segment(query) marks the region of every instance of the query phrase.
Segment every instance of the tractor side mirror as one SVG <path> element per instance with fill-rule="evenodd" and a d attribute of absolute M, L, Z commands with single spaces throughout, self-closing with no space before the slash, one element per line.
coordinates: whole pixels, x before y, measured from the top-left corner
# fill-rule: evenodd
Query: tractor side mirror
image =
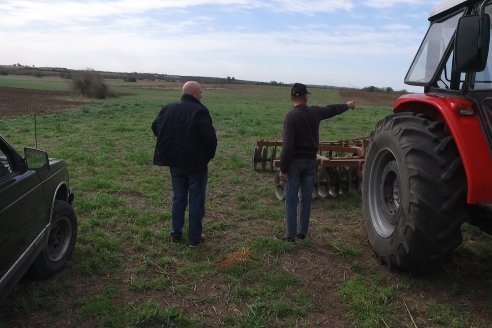
<path fill-rule="evenodd" d="M 490 18 L 488 14 L 483 14 L 481 15 L 474 15 L 461 17 L 459 21 L 456 33 L 456 37 L 454 53 L 455 66 L 457 71 L 462 72 L 479 72 L 484 70 L 487 63 L 489 49 L 490 31 Z"/>

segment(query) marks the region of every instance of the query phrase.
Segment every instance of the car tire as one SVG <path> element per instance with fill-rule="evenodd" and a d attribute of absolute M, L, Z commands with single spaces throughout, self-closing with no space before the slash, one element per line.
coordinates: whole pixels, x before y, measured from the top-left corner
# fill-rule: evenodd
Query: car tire
<path fill-rule="evenodd" d="M 56 200 L 54 206 L 49 235 L 45 246 L 34 262 L 32 268 L 35 274 L 43 278 L 50 276 L 63 269 L 73 252 L 77 235 L 77 221 L 75 213 L 71 205 L 64 201 Z"/>

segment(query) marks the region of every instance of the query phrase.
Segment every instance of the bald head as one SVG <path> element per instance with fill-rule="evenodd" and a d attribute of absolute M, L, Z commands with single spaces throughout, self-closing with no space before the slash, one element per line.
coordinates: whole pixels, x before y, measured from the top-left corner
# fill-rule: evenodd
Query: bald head
<path fill-rule="evenodd" d="M 194 97 L 198 100 L 200 101 L 202 98 L 202 92 L 200 84 L 194 81 L 187 81 L 183 86 L 182 90 L 182 94 L 185 95 L 185 94 L 190 95 Z"/>

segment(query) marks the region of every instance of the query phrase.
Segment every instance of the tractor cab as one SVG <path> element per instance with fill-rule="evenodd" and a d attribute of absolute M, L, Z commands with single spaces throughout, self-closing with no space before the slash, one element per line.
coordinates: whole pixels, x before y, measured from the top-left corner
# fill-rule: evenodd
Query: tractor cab
<path fill-rule="evenodd" d="M 437 6 L 432 10 L 429 19 L 431 25 L 405 78 L 405 84 L 425 87 L 426 92 L 441 90 L 475 90 L 492 89 L 492 61 L 487 64 L 489 46 L 490 24 L 490 16 L 492 12 L 492 4 L 488 5 L 488 0 L 470 4 L 470 1 L 463 0 L 459 1 L 453 0 Z"/>
<path fill-rule="evenodd" d="M 425 93 L 442 93 L 462 95 L 473 101 L 485 136 L 492 153 L 492 59 L 489 52 L 490 34 L 490 18 L 492 14 L 492 1 L 488 0 L 483 1 L 451 0 L 436 6 L 432 9 L 429 19 L 430 26 L 425 37 L 405 78 L 405 83 L 410 85 L 423 86 Z M 475 109 L 462 112 L 475 115 Z"/>

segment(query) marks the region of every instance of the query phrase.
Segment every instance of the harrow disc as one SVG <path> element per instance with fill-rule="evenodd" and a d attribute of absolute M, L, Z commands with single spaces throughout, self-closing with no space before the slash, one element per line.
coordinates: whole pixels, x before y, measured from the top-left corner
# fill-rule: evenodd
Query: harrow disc
<path fill-rule="evenodd" d="M 261 150 L 258 146 L 254 148 L 256 149 L 255 150 L 252 158 L 253 168 L 255 171 L 259 171 L 258 164 L 260 162 L 260 158 Z"/>
<path fill-rule="evenodd" d="M 274 176 L 274 188 L 276 197 L 280 200 L 284 200 L 285 198 L 285 192 L 283 184 L 281 184 L 280 177 L 280 172 L 276 172 Z"/>
<path fill-rule="evenodd" d="M 358 175 L 357 169 L 352 167 L 353 168 L 349 168 L 350 187 L 350 191 L 353 192 L 361 192 L 361 180 Z"/>
<path fill-rule="evenodd" d="M 268 159 L 268 147 L 264 147 L 262 152 L 261 161 L 261 166 L 263 171 L 266 171 L 266 166 Z"/>
<path fill-rule="evenodd" d="M 329 196 L 329 192 L 331 181 L 328 171 L 324 168 L 320 168 L 317 175 L 318 186 L 317 190 L 318 194 L 321 198 L 326 198 Z"/>
<path fill-rule="evenodd" d="M 276 159 L 276 147 L 272 148 L 271 156 L 268 162 L 269 162 L 270 167 L 270 171 L 273 172 L 274 170 L 274 162 Z"/>
<path fill-rule="evenodd" d="M 331 167 L 327 169 L 330 179 L 330 185 L 329 183 L 328 193 L 330 197 L 335 198 L 339 193 L 340 195 L 340 176 L 336 168 L 332 167 Z"/>
<path fill-rule="evenodd" d="M 340 178 L 340 183 L 339 194 L 345 194 L 349 193 L 350 189 L 350 178 L 349 169 L 346 167 L 338 167 L 338 172 L 337 172 Z"/>

